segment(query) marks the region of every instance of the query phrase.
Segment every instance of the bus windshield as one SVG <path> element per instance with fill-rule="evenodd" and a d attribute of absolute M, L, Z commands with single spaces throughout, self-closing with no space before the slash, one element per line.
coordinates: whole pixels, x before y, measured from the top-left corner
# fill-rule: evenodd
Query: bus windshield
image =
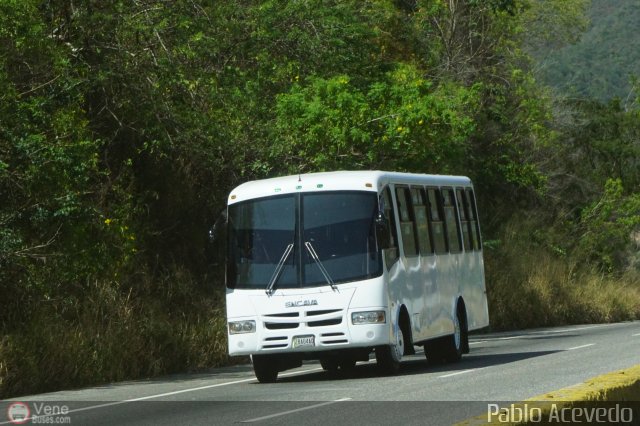
<path fill-rule="evenodd" d="M 367 279 L 382 275 L 382 260 L 376 239 L 375 220 L 378 211 L 377 196 L 376 192 L 351 191 L 290 194 L 252 200 L 235 204 L 229 206 L 229 243 L 227 285 L 231 288 L 265 289 L 271 285 L 274 289 L 322 286 Z"/>

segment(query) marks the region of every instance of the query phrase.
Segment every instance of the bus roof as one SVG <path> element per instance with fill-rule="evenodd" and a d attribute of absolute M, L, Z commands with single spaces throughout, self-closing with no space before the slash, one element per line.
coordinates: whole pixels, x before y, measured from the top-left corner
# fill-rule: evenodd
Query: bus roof
<path fill-rule="evenodd" d="M 325 172 L 286 176 L 246 182 L 233 189 L 229 195 L 228 203 L 231 204 L 246 200 L 281 194 L 300 192 L 339 191 L 349 190 L 378 191 L 387 184 L 429 185 L 438 186 L 468 186 L 472 183 L 468 177 L 459 176 L 419 174 L 381 171 L 334 171 L 332 172 Z"/>

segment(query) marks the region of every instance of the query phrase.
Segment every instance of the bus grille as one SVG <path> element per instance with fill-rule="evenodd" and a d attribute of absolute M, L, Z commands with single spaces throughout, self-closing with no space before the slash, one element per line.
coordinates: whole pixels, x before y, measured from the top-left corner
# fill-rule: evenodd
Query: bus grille
<path fill-rule="evenodd" d="M 327 333 L 322 333 L 317 336 L 317 345 L 322 346 L 327 346 L 350 343 L 344 332 L 329 332 Z M 262 349 L 280 349 L 289 347 L 288 338 L 287 336 L 272 336 L 264 338 L 262 345 Z"/>
<path fill-rule="evenodd" d="M 323 345 L 341 344 L 348 343 L 348 340 L 343 332 L 334 332 L 332 333 L 324 333 L 320 335 L 320 343 Z"/>
<path fill-rule="evenodd" d="M 269 349 L 286 348 L 288 345 L 287 340 L 288 340 L 286 336 L 280 336 L 276 337 L 268 337 L 264 339 L 263 349 Z"/>
<path fill-rule="evenodd" d="M 272 330 L 293 329 L 297 328 L 299 327 L 299 323 L 285 323 L 269 322 L 265 322 L 264 324 L 267 329 Z"/>
<path fill-rule="evenodd" d="M 339 318 L 331 319 L 319 321 L 311 321 L 306 324 L 310 327 L 317 327 L 324 326 L 337 325 L 342 323 L 342 319 L 341 317 Z"/>
<path fill-rule="evenodd" d="M 314 320 L 306 322 L 308 327 L 317 327 L 337 325 L 341 324 L 343 315 L 341 309 L 333 309 L 331 310 L 320 310 L 306 311 L 306 317 L 310 317 Z M 316 317 L 321 317 L 322 315 L 322 319 L 316 319 Z"/>
<path fill-rule="evenodd" d="M 339 309 L 329 309 L 327 310 L 311 310 L 303 312 L 284 312 L 264 315 L 263 320 L 265 318 L 264 327 L 269 330 L 282 330 L 299 328 L 303 324 L 310 328 L 319 327 L 332 326 L 341 324 L 343 320 L 343 310 Z M 304 319 L 300 318 L 302 315 Z"/>

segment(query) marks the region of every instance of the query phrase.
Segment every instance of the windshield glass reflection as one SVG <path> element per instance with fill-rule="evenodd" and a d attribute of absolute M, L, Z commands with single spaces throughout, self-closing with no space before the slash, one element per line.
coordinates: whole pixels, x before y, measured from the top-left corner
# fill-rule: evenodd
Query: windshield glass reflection
<path fill-rule="evenodd" d="M 278 267 L 278 263 L 289 245 L 293 243 L 293 250 L 282 266 L 273 288 L 289 288 L 327 285 L 371 278 L 378 276 L 382 273 L 382 263 L 375 236 L 375 219 L 377 211 L 377 197 L 375 192 L 346 191 L 294 194 L 253 200 L 229 206 L 229 260 L 227 281 L 230 288 L 266 288 Z M 305 243 L 311 243 L 318 257 L 316 261 L 305 247 Z M 322 265 L 330 279 L 323 276 Z"/>

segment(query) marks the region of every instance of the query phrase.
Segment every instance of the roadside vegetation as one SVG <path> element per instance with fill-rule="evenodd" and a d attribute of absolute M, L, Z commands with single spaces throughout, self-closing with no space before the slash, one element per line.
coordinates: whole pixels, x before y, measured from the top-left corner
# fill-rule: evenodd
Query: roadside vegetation
<path fill-rule="evenodd" d="M 340 169 L 373 169 L 469 175 L 475 183 L 483 229 L 492 329 L 505 329 L 560 324 L 640 319 L 640 93 L 637 80 L 631 80 L 632 95 L 623 101 L 554 96 L 536 77 L 530 52 L 573 44 L 587 24 L 587 0 L 468 0 L 228 1 L 222 2 L 176 1 L 170 5 L 158 0 L 46 2 L 39 0 L 1 0 L 0 5 L 0 398 L 92 384 L 202 369 L 228 363 L 224 317 L 222 247 L 208 243 L 208 234 L 232 187 L 244 181 L 292 173 Z"/>
<path fill-rule="evenodd" d="M 488 294 L 492 330 L 503 330 L 560 325 L 617 322 L 640 318 L 640 274 L 636 268 L 617 273 L 607 273 L 594 264 L 581 264 L 575 256 L 566 256 L 553 249 L 545 249 L 532 242 L 522 230 L 523 223 L 517 221 L 508 225 L 499 233 L 500 241 L 491 241 L 485 247 L 486 278 L 489 286 Z M 529 238 L 535 238 L 536 229 L 529 227 Z"/>

